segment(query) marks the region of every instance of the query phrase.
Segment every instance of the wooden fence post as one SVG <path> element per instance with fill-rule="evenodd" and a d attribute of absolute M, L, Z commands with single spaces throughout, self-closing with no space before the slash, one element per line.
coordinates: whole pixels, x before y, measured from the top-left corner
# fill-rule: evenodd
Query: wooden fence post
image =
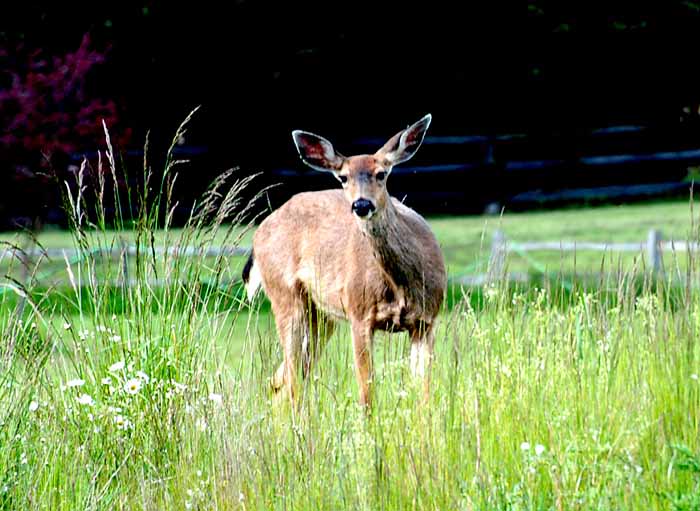
<path fill-rule="evenodd" d="M 660 247 L 661 237 L 660 231 L 653 229 L 651 229 L 648 234 L 646 247 L 648 263 L 653 274 L 656 274 L 662 271 L 662 264 Z"/>
<path fill-rule="evenodd" d="M 487 278 L 488 282 L 493 282 L 500 279 L 504 276 L 507 250 L 507 242 L 505 234 L 501 230 L 496 230 L 493 234 L 491 250 L 489 261 Z"/>
<path fill-rule="evenodd" d="M 128 255 L 128 246 L 124 240 L 122 240 L 121 245 L 121 250 L 120 257 L 122 284 L 123 288 L 127 289 L 129 285 Z"/>

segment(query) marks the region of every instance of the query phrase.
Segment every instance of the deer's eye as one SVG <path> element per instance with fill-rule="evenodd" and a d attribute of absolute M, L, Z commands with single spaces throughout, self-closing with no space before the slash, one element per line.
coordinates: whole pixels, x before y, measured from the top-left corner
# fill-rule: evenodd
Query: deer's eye
<path fill-rule="evenodd" d="M 339 175 L 338 177 L 341 183 L 341 184 L 345 185 L 346 184 L 348 179 L 347 175 Z"/>
<path fill-rule="evenodd" d="M 383 181 L 386 177 L 386 172 L 382 171 L 378 172 L 377 172 L 375 176 L 378 182 L 379 181 Z"/>

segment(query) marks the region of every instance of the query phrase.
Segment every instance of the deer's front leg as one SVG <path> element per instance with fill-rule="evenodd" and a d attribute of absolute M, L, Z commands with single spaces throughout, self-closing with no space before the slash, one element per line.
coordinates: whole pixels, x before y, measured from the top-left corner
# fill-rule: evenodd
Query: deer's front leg
<path fill-rule="evenodd" d="M 434 342 L 434 337 L 432 325 L 428 325 L 417 329 L 411 332 L 411 348 L 410 363 L 412 375 L 416 378 L 421 378 L 423 383 L 423 397 L 424 401 L 428 401 L 430 390 L 430 374 L 432 365 Z"/>
<path fill-rule="evenodd" d="M 360 321 L 351 321 L 351 325 L 356 377 L 359 389 L 359 398 L 360 404 L 369 410 L 371 403 L 371 387 L 373 371 L 372 366 L 372 339 L 373 335 L 371 329 Z"/>

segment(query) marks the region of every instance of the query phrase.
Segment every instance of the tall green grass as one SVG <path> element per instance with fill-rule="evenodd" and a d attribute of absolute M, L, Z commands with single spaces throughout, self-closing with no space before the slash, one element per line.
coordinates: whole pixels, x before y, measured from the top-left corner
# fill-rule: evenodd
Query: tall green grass
<path fill-rule="evenodd" d="M 74 240 L 83 257 L 70 268 L 71 288 L 34 292 L 31 281 L 4 281 L 0 319 L 0 509 L 697 509 L 700 505 L 700 361 L 696 340 L 700 331 L 700 301 L 693 286 L 677 289 L 627 268 L 599 289 L 576 287 L 563 290 L 556 281 L 544 281 L 538 288 L 514 289 L 500 282 L 476 291 L 453 288 L 438 329 L 431 401 L 422 406 L 420 388 L 407 371 L 408 339 L 403 335 L 378 335 L 375 344 L 375 403 L 369 418 L 358 407 L 348 332 L 343 327 L 334 335 L 302 391 L 297 412 L 270 394 L 268 379 L 281 360 L 269 312 L 260 300 L 252 308 L 241 302 L 241 289 L 227 284 L 227 259 L 202 260 L 157 255 L 153 249 L 156 230 L 168 246 L 208 246 L 214 239 L 235 245 L 247 205 L 236 201 L 243 187 L 251 184 L 228 172 L 211 187 L 183 230 L 171 231 L 168 220 L 177 167 L 171 156 L 159 183 L 147 169 L 141 181 L 151 185 L 124 192 L 110 186 L 120 177 L 110 148 L 105 155 L 106 180 L 97 179 L 95 211 L 86 212 L 87 165 L 78 184 L 66 190 Z M 137 215 L 117 220 L 116 229 L 133 239 L 140 250 L 127 275 L 118 261 L 100 262 L 91 254 L 103 242 L 118 243 L 104 233 L 113 227 L 102 214 L 106 195 Z M 697 282 L 692 262 L 688 283 Z M 108 279 L 94 278 L 97 265 Z"/>

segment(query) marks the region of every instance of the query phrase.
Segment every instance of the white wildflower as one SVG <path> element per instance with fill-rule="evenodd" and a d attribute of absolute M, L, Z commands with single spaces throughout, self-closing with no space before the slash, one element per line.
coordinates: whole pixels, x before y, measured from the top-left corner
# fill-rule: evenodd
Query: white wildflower
<path fill-rule="evenodd" d="M 524 451 L 528 451 L 530 448 L 531 447 L 529 442 L 522 442 L 520 446 L 520 449 Z"/>
<path fill-rule="evenodd" d="M 66 382 L 66 387 L 70 388 L 79 387 L 85 384 L 85 380 L 81 379 L 72 379 Z"/>
<path fill-rule="evenodd" d="M 121 336 L 115 334 L 110 337 L 110 340 L 113 342 L 120 342 L 121 340 Z"/>
<path fill-rule="evenodd" d="M 537 456 L 541 456 L 544 453 L 546 449 L 543 445 L 539 444 L 536 444 L 535 448 L 535 452 Z"/>
<path fill-rule="evenodd" d="M 28 408 L 30 412 L 35 412 L 39 407 L 39 403 L 36 401 L 31 401 Z"/>
<path fill-rule="evenodd" d="M 493 286 L 489 286 L 486 291 L 486 296 L 488 300 L 492 300 L 498 297 L 499 291 L 498 287 Z"/>
<path fill-rule="evenodd" d="M 697 381 L 699 377 L 698 378 L 698 374 L 694 373 L 690 375 L 690 378 Z"/>
<path fill-rule="evenodd" d="M 141 388 L 142 382 L 139 378 L 130 378 L 124 385 L 124 391 L 130 395 L 134 395 L 138 393 Z"/>
<path fill-rule="evenodd" d="M 71 324 L 68 322 L 64 322 L 63 325 L 63 329 L 66 330 L 70 330 L 71 328 Z"/>
<path fill-rule="evenodd" d="M 187 388 L 188 387 L 184 384 L 179 383 L 173 380 L 172 383 L 173 386 L 177 392 L 184 392 Z"/>
<path fill-rule="evenodd" d="M 94 401 L 92 397 L 90 395 L 86 394 L 82 394 L 76 398 L 77 402 L 82 405 L 86 405 L 90 406 L 94 405 Z"/>
<path fill-rule="evenodd" d="M 111 365 L 108 369 L 109 372 L 116 372 L 122 370 L 125 366 L 125 362 L 122 360 Z"/>
<path fill-rule="evenodd" d="M 208 397 L 209 400 L 216 404 L 220 406 L 223 402 L 222 395 L 220 394 L 214 393 L 210 393 Z"/>
<path fill-rule="evenodd" d="M 133 426 L 133 425 L 130 420 L 129 420 L 125 417 L 121 415 L 116 415 L 113 420 L 118 429 L 124 430 L 129 429 Z"/>
<path fill-rule="evenodd" d="M 101 379 L 101 384 L 104 385 L 109 385 L 113 382 L 112 381 L 111 377 L 105 377 Z"/>
<path fill-rule="evenodd" d="M 141 380 L 144 384 L 148 384 L 150 382 L 150 378 L 145 372 L 141 371 L 137 371 L 135 374 L 135 376 Z"/>

